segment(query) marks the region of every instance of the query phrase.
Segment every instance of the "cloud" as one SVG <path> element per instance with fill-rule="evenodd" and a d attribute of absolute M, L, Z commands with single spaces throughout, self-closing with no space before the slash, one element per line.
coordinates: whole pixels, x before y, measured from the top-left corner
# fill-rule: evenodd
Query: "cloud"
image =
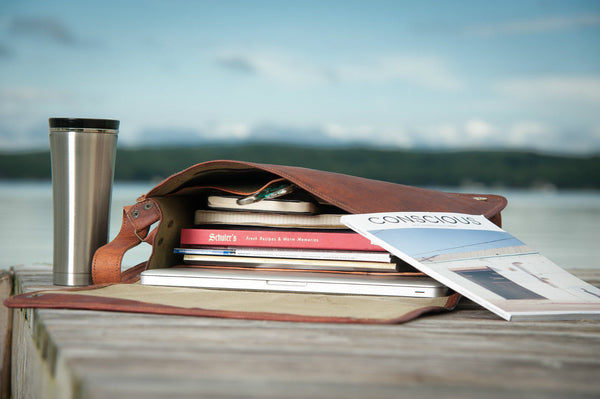
<path fill-rule="evenodd" d="M 582 14 L 584 15 L 548 17 L 528 20 L 502 22 L 502 23 L 479 25 L 468 27 L 465 31 L 466 35 L 482 37 L 492 37 L 512 35 L 518 35 L 544 33 L 580 28 L 591 27 L 600 27 L 600 14 Z"/>
<path fill-rule="evenodd" d="M 461 123 L 443 123 L 435 125 L 389 126 L 378 126 L 365 124 L 359 125 L 352 125 L 336 123 L 330 123 L 323 125 L 322 129 L 324 133 L 340 142 L 351 143 L 360 143 L 368 145 L 386 146 L 398 148 L 421 148 L 444 149 L 477 148 L 500 147 L 503 140 L 500 127 L 495 125 L 480 118 L 473 118 Z"/>
<path fill-rule="evenodd" d="M 338 83 L 383 84 L 393 82 L 400 82 L 430 89 L 441 90 L 455 90 L 463 87 L 463 83 L 451 70 L 443 59 L 433 56 L 397 55 L 382 56 L 367 62 L 333 65 L 325 67 L 305 59 L 280 53 L 260 53 L 230 52 L 221 52 L 215 56 L 215 63 L 219 66 L 230 71 L 247 75 L 261 76 L 274 81 L 302 85 L 316 85 Z"/>
<path fill-rule="evenodd" d="M 37 39 L 49 40 L 56 43 L 67 46 L 71 46 L 79 44 L 79 39 L 60 21 L 56 19 L 48 17 L 14 17 L 9 22 L 8 29 L 9 33 L 18 36 L 24 36 Z"/>
<path fill-rule="evenodd" d="M 7 120 L 17 120 L 21 117 L 24 117 L 28 111 L 36 107 L 45 102 L 51 101 L 55 97 L 51 94 L 31 87 L 0 87 L 0 119 Z"/>
<path fill-rule="evenodd" d="M 536 120 L 516 120 L 505 123 L 496 123 L 480 118 L 473 118 L 460 122 L 447 122 L 430 125 L 417 125 L 394 128 L 398 135 L 395 139 L 386 135 L 385 131 L 392 131 L 388 128 L 380 128 L 373 131 L 370 136 L 377 138 L 378 144 L 413 149 L 457 150 L 470 149 L 525 150 L 569 154 L 591 154 L 600 152 L 600 125 L 595 125 L 573 129 L 560 127 Z"/>
<path fill-rule="evenodd" d="M 120 143 L 130 146 L 139 145 L 198 145 L 220 143 L 264 142 L 322 146 L 361 145 L 392 149 L 437 150 L 488 149 L 524 150 L 568 154 L 596 154 L 600 152 L 600 124 L 574 129 L 564 128 L 537 120 L 517 120 L 506 123 L 499 123 L 477 117 L 459 121 L 427 125 L 423 124 L 405 125 L 356 124 L 333 122 L 310 126 L 302 126 L 275 124 L 254 124 L 241 121 L 233 122 L 211 122 L 199 125 L 184 125 L 146 128 L 142 125 L 132 130 L 133 123 L 129 124 L 130 128 L 123 132 Z M 38 118 L 26 124 L 15 124 L 4 118 L 0 111 L 0 150 L 47 147 L 47 118 Z M 35 93 L 25 93 L 24 97 L 37 97 Z"/>
<path fill-rule="evenodd" d="M 592 132 L 591 136 L 592 138 L 600 143 L 600 123 L 592 128 Z"/>
<path fill-rule="evenodd" d="M 494 135 L 497 131 L 497 128 L 491 124 L 481 119 L 472 119 L 467 121 L 464 127 L 464 131 L 466 135 L 466 137 L 473 141 L 478 142 L 483 142 L 492 140 Z"/>
<path fill-rule="evenodd" d="M 70 92 L 49 90 L 28 86 L 9 86 L 0 88 L 0 149 L 21 149 L 45 147 L 48 145 L 48 116 L 63 116 L 65 111 L 77 113 L 85 103 L 80 96 Z"/>
<path fill-rule="evenodd" d="M 255 52 L 251 53 L 245 52 L 234 52 L 229 51 L 220 53 L 215 56 L 215 63 L 219 66 L 230 71 L 247 75 L 251 75 L 260 76 L 276 82 L 295 85 L 305 86 L 326 83 L 329 79 L 326 72 L 326 69 L 319 66 L 293 56 L 279 52 Z"/>
<path fill-rule="evenodd" d="M 582 103 L 582 102 L 596 104 L 600 105 L 600 76 L 577 77 L 569 76 L 540 76 L 542 77 L 508 79 L 497 83 L 493 88 L 501 94 L 512 96 L 523 99 L 540 99 L 544 101 L 555 100 Z"/>
<path fill-rule="evenodd" d="M 365 125 L 360 125 L 354 126 L 344 125 L 337 123 L 326 123 L 321 128 L 325 134 L 333 138 L 340 139 L 350 140 L 357 139 L 364 139 L 369 137 L 376 132 L 373 126 Z"/>
<path fill-rule="evenodd" d="M 532 147 L 547 147 L 544 149 L 549 149 L 553 146 L 559 145 L 563 145 L 557 131 L 550 126 L 544 123 L 536 121 L 521 121 L 516 123 L 515 123 L 507 129 L 506 138 L 506 145 L 513 148 Z"/>
<path fill-rule="evenodd" d="M 49 147 L 48 132 L 48 125 L 47 118 L 43 118 L 26 124 L 15 124 L 4 120 L 0 120 L 0 151 L 27 151 L 32 150 L 45 149 Z"/>
<path fill-rule="evenodd" d="M 144 143 L 161 144 L 173 144 L 174 140 L 180 144 L 199 145 L 210 143 L 247 143 L 258 142 L 283 143 L 313 146 L 336 146 L 359 145 L 391 149 L 434 150 L 490 149 L 505 150 L 521 150 L 568 154 L 589 154 L 600 153 L 600 123 L 583 124 L 576 128 L 547 122 L 542 119 L 515 119 L 507 121 L 493 120 L 480 116 L 463 119 L 430 124 L 424 123 L 402 124 L 398 123 L 382 123 L 372 120 L 359 123 L 351 123 L 341 120 L 306 125 L 273 123 L 254 123 L 242 120 L 234 121 L 213 121 L 199 124 L 192 122 L 187 129 L 183 123 L 176 128 L 168 124 L 164 127 L 147 130 L 139 130 L 144 133 L 135 135 Z M 129 145 L 136 144 L 128 141 Z"/>
<path fill-rule="evenodd" d="M 539 121 L 529 120 L 525 120 L 516 122 L 506 128 L 506 147 L 514 149 L 529 149 L 542 152 L 560 153 L 567 154 L 598 154 L 600 151 L 600 132 L 597 126 L 580 127 L 576 129 L 570 128 L 559 128 L 553 125 Z"/>
<path fill-rule="evenodd" d="M 353 125 L 329 122 L 324 124 L 319 128 L 324 136 L 329 137 L 331 141 L 343 144 L 361 144 L 369 146 L 388 146 L 400 148 L 407 148 L 412 147 L 413 143 L 412 138 L 408 135 L 403 127 L 397 126 L 378 127 L 368 124 Z"/>
<path fill-rule="evenodd" d="M 230 53 L 226 54 L 221 54 L 217 56 L 215 60 L 218 65 L 232 71 L 252 75 L 259 73 L 259 70 L 255 64 L 255 61 L 250 57 L 239 54 L 233 54 Z"/>
<path fill-rule="evenodd" d="M 243 139 L 248 138 L 251 132 L 251 128 L 250 124 L 237 122 L 238 123 L 225 123 L 217 125 L 213 130 L 216 136 L 222 138 L 228 138 Z"/>
<path fill-rule="evenodd" d="M 440 58 L 433 56 L 393 55 L 380 58 L 365 64 L 344 65 L 333 69 L 340 81 L 350 82 L 383 83 L 398 81 L 431 89 L 448 90 L 455 90 L 463 87 L 463 82 L 455 75 L 451 71 L 445 61 Z"/>
<path fill-rule="evenodd" d="M 407 130 L 415 147 L 421 147 L 441 149 L 482 148 L 496 148 L 502 146 L 503 137 L 501 133 L 501 127 L 494 124 L 481 118 L 471 118 L 461 123 L 453 122 L 448 122 L 432 125 L 417 125 Z"/>

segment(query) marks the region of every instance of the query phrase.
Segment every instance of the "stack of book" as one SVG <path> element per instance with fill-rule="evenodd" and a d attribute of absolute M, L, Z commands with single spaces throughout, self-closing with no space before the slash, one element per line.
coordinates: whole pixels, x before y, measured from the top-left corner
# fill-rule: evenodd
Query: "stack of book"
<path fill-rule="evenodd" d="M 250 268 L 257 268 L 337 271 L 390 272 L 413 270 L 410 266 L 361 235 L 349 229 L 340 222 L 341 214 L 331 213 L 319 213 L 323 208 L 313 202 L 281 199 L 268 199 L 239 205 L 240 198 L 228 196 L 209 196 L 206 207 L 195 211 L 194 220 L 195 228 L 182 228 L 180 247 L 173 249 L 176 254 L 182 255 L 184 264 L 204 266 L 228 266 Z"/>

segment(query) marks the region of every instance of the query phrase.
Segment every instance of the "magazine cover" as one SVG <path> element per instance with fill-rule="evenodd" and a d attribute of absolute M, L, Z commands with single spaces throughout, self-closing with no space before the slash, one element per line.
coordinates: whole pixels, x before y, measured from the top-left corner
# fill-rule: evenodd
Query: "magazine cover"
<path fill-rule="evenodd" d="M 383 213 L 342 216 L 342 222 L 346 225 L 423 272 L 507 320 L 566 319 L 600 318 L 600 290 L 572 275 L 491 222 L 483 216 L 452 213 L 391 212 Z"/>

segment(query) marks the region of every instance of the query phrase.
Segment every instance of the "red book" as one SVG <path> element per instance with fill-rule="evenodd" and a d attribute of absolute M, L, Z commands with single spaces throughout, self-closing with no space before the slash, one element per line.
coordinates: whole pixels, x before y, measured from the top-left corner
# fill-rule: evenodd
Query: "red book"
<path fill-rule="evenodd" d="M 344 250 L 375 251 L 386 251 L 378 245 L 372 244 L 370 240 L 355 232 L 326 232 L 302 231 L 246 230 L 199 229 L 181 229 L 181 246 L 229 246 L 252 247 L 311 249 Z"/>

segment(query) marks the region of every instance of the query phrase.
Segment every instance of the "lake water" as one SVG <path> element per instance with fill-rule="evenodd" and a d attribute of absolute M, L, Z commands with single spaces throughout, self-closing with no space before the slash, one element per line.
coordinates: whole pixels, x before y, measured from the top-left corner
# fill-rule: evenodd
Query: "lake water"
<path fill-rule="evenodd" d="M 600 191 L 563 191 L 549 192 L 506 190 L 479 189 L 477 191 L 503 195 L 508 198 L 509 205 L 503 212 L 503 228 L 541 253 L 563 268 L 600 268 Z M 52 263 L 52 209 L 51 186 L 50 182 L 24 182 L 0 181 L 0 268 L 6 268 L 17 264 Z M 113 201 L 111 214 L 110 237 L 113 238 L 119 230 L 121 222 L 121 207 L 135 203 L 137 197 L 151 189 L 154 183 L 116 183 L 113 190 Z M 150 246 L 143 244 L 126 255 L 124 265 L 134 265 L 147 258 Z"/>

